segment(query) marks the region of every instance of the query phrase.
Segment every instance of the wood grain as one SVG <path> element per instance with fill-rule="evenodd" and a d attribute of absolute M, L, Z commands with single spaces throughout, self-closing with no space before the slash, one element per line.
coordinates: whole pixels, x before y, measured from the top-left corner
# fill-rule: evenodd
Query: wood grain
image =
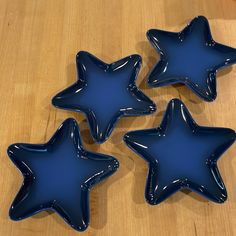
<path fill-rule="evenodd" d="M 231 147 L 219 161 L 219 167 L 228 191 L 229 200 L 224 204 L 219 205 L 206 201 L 195 194 L 186 192 L 179 192 L 161 205 L 151 206 L 144 201 L 144 190 L 147 167 L 145 162 L 126 147 L 122 141 L 122 136 L 129 130 L 158 126 L 168 101 L 174 97 L 179 97 L 184 101 L 199 124 L 213 126 L 223 126 L 236 129 L 236 66 L 218 72 L 218 97 L 214 103 L 204 103 L 183 86 L 172 86 L 155 89 L 148 89 L 145 83 L 147 73 L 158 58 L 157 54 L 147 41 L 145 34 L 149 28 L 159 28 L 167 30 L 179 31 L 192 18 L 198 15 L 205 15 L 209 19 L 214 40 L 236 47 L 236 0 L 158 0 L 90 0 L 0 0 L 0 95 L 0 159 L 0 235 L 9 236 L 41 236 L 66 236 L 79 234 L 68 226 L 55 214 L 43 213 L 19 222 L 14 222 L 8 219 L 8 209 L 22 182 L 22 177 L 6 155 L 6 150 L 10 143 L 19 142 L 41 143 L 46 141 L 65 118 L 74 116 L 80 124 L 84 143 L 88 149 L 116 156 L 120 162 L 120 168 L 117 173 L 104 182 L 96 186 L 91 192 L 91 225 L 83 235 L 130 235 L 138 236 L 159 235 L 236 235 L 236 146 Z M 76 80 L 75 55 L 79 50 L 86 50 L 96 55 L 106 62 L 112 62 L 133 53 L 139 53 L 143 58 L 143 65 L 138 81 L 141 89 L 157 103 L 158 112 L 150 116 L 122 118 L 108 141 L 101 145 L 93 144 L 83 115 L 56 109 L 52 106 L 50 101 L 53 95 Z"/>

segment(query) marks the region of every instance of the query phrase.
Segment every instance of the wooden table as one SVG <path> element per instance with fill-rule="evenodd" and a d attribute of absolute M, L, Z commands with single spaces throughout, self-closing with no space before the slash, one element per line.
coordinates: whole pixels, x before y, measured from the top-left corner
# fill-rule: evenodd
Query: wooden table
<path fill-rule="evenodd" d="M 126 147 L 122 141 L 123 134 L 129 130 L 154 127 L 159 124 L 168 101 L 172 98 L 179 97 L 184 101 L 199 124 L 208 126 L 222 126 L 236 129 L 236 66 L 218 72 L 218 96 L 215 102 L 207 103 L 200 100 L 184 86 L 171 86 L 162 88 L 150 89 L 146 87 L 146 75 L 159 56 L 147 41 L 145 34 L 148 29 L 155 28 L 177 31 L 181 30 L 189 20 L 198 15 L 205 15 L 209 20 L 214 40 L 236 47 L 236 0 L 230 0 L 158 0 L 89 0 L 0 0 L 0 76 L 1 80 L 0 119 L 0 232 L 1 236 L 21 236 L 38 235 L 55 236 L 80 235 L 68 226 L 55 214 L 43 213 L 19 222 L 12 222 L 7 215 L 9 207 L 22 182 L 22 177 L 6 154 L 7 147 L 14 142 L 42 143 L 48 140 L 62 121 L 68 117 L 74 117 L 79 122 L 85 147 L 91 150 L 105 153 L 116 156 L 120 163 L 120 168 L 116 174 L 94 188 L 91 192 L 91 225 L 83 235 L 126 235 L 130 236 L 167 235 L 236 235 L 236 145 L 232 146 L 223 156 L 218 163 L 223 178 L 228 191 L 228 201 L 222 205 L 214 204 L 192 193 L 179 192 L 160 205 L 150 206 L 144 201 L 144 190 L 147 171 L 146 163 Z M 157 103 L 158 111 L 151 116 L 122 118 L 108 141 L 101 145 L 93 144 L 84 115 L 56 109 L 50 104 L 52 96 L 76 80 L 75 55 L 80 50 L 87 50 L 107 62 L 112 62 L 133 53 L 139 53 L 143 59 L 143 64 L 138 81 L 141 89 Z"/>

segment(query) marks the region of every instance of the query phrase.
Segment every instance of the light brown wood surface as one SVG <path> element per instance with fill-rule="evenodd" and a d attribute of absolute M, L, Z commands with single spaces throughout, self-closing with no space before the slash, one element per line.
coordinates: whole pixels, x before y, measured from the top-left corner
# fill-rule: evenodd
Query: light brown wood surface
<path fill-rule="evenodd" d="M 181 30 L 191 18 L 204 14 L 209 20 L 214 40 L 236 48 L 236 0 L 152 0 L 148 1 L 136 0 L 7 0 L 0 0 L 0 139 L 0 236 L 29 236 L 34 235 L 57 236 L 80 235 L 55 214 L 41 213 L 35 216 L 19 222 L 12 222 L 8 216 L 8 209 L 22 182 L 22 176 L 9 159 L 6 153 L 7 146 L 15 142 L 43 143 L 48 140 L 64 119 L 74 117 L 79 123 L 84 144 L 87 149 L 116 156 L 120 163 L 120 168 L 114 175 L 93 189 L 90 196 L 91 208 L 91 220 L 89 228 L 82 235 L 96 235 L 105 236 L 109 235 L 132 236 L 167 235 L 236 235 L 236 145 L 232 146 L 222 157 L 218 163 L 223 178 L 228 191 L 228 201 L 222 205 L 209 202 L 195 194 L 186 192 L 179 192 L 160 205 L 150 206 L 144 201 L 144 190 L 147 171 L 146 163 L 123 144 L 122 137 L 129 130 L 151 128 L 159 124 L 168 101 L 172 98 L 179 97 L 185 102 L 194 118 L 200 125 L 229 127 L 236 130 L 236 65 L 218 72 L 217 84 L 218 88 L 218 97 L 213 103 L 207 103 L 200 100 L 184 86 L 173 86 L 151 89 L 146 87 L 146 75 L 159 57 L 147 40 L 145 34 L 148 29 L 155 28 L 176 31 Z M 156 102 L 158 111 L 151 116 L 122 118 L 107 142 L 98 146 L 92 142 L 84 115 L 57 109 L 50 104 L 52 96 L 76 80 L 75 55 L 79 50 L 86 50 L 107 62 L 112 62 L 131 54 L 138 53 L 143 57 L 143 64 L 138 81 L 140 88 Z"/>

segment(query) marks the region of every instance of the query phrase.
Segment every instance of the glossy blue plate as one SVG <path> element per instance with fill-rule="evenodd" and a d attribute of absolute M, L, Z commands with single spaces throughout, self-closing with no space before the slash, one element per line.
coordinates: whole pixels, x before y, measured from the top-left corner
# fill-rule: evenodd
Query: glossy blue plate
<path fill-rule="evenodd" d="M 43 210 L 51 210 L 57 212 L 70 226 L 79 231 L 85 230 L 89 223 L 89 191 L 93 185 L 99 182 L 116 171 L 119 165 L 118 161 L 113 157 L 101 154 L 90 152 L 84 149 L 81 140 L 78 126 L 75 120 L 71 119 L 66 119 L 48 142 L 44 144 L 25 144 L 21 143 L 13 144 L 8 148 L 8 154 L 11 159 L 24 176 L 24 182 L 11 207 L 9 213 L 12 220 L 20 220 L 31 216 Z"/>
<path fill-rule="evenodd" d="M 132 55 L 110 64 L 107 64 L 87 52 L 82 51 L 77 54 L 76 60 L 78 73 L 78 80 L 68 88 L 57 94 L 52 100 L 53 105 L 59 108 L 85 113 L 90 127 L 91 134 L 95 141 L 99 143 L 104 142 L 109 136 L 118 120 L 122 116 L 133 116 L 149 114 L 156 110 L 155 104 L 136 87 L 135 82 L 136 79 L 141 66 L 141 57 L 138 55 Z"/>
<path fill-rule="evenodd" d="M 191 116 L 184 104 L 178 98 L 170 101 L 160 126 L 156 128 L 137 131 L 131 131 L 124 136 L 124 140 L 128 146 L 146 160 L 149 166 L 149 172 L 146 185 L 145 197 L 148 203 L 153 204 L 157 204 L 163 201 L 178 190 L 185 189 L 189 189 L 217 203 L 223 203 L 227 198 L 227 193 L 223 182 L 217 167 L 217 161 L 222 154 L 235 142 L 235 132 L 227 128 L 219 128 L 205 127 L 197 125 Z"/>
<path fill-rule="evenodd" d="M 147 32 L 147 36 L 149 40 L 154 47 L 160 54 L 160 60 L 153 68 L 148 78 L 148 84 L 151 86 L 156 87 L 179 83 L 185 84 L 187 86 L 201 98 L 207 101 L 212 101 L 217 97 L 216 86 L 216 73 L 218 69 L 236 63 L 236 49 L 215 42 L 212 38 L 209 25 L 207 20 L 204 16 L 200 16 L 193 19 L 188 26 L 184 28 L 181 32 L 176 33 L 164 31 L 162 30 L 152 29 Z"/>

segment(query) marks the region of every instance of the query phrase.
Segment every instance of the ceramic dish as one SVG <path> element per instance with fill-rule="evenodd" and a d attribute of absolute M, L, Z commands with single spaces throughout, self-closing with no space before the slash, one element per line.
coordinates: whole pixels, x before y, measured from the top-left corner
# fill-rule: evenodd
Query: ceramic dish
<path fill-rule="evenodd" d="M 163 201 L 178 190 L 185 189 L 189 189 L 215 202 L 220 203 L 224 202 L 228 196 L 223 182 L 217 167 L 217 161 L 224 151 L 232 145 L 235 140 L 235 132 L 227 128 L 219 128 L 205 127 L 197 125 L 191 116 L 184 104 L 178 99 L 170 100 L 160 127 L 151 129 L 130 132 L 125 135 L 124 140 L 129 147 L 136 152 L 148 162 L 149 168 L 149 172 L 147 180 L 145 196 L 148 203 L 153 204 L 157 204 Z"/>
<path fill-rule="evenodd" d="M 160 54 L 160 60 L 153 68 L 148 78 L 148 82 L 150 86 L 156 87 L 179 83 L 185 84 L 188 87 L 201 98 L 207 101 L 212 101 L 217 97 L 216 86 L 216 73 L 218 69 L 228 66 L 236 62 L 236 49 L 215 42 L 212 38 L 209 25 L 207 20 L 204 16 L 199 16 L 192 20 L 190 24 L 180 32 L 176 33 L 153 29 L 152 29 L 147 32 L 147 36 L 149 40 L 154 47 Z"/>
<path fill-rule="evenodd" d="M 114 173 L 118 167 L 119 163 L 115 158 L 106 155 L 90 152 L 85 150 L 82 145 L 78 126 L 75 120 L 71 119 L 66 119 L 48 142 L 44 144 L 27 144 L 19 143 L 11 145 L 8 149 L 8 154 L 11 159 L 24 176 L 24 182 L 11 207 L 9 213 L 12 220 L 20 220 L 31 216 L 43 210 L 51 210 L 57 212 L 70 226 L 79 231 L 83 231 L 87 228 L 89 221 L 89 191 L 93 185 Z"/>
<path fill-rule="evenodd" d="M 85 113 L 90 127 L 91 134 L 95 141 L 99 143 L 104 142 L 109 136 L 118 120 L 122 116 L 133 116 L 149 114 L 156 110 L 155 104 L 136 87 L 135 82 L 137 76 L 141 65 L 141 57 L 138 55 L 132 55 L 111 64 L 107 64 L 87 52 L 82 51 L 77 54 L 76 60 L 78 73 L 78 81 L 68 88 L 57 94 L 52 100 L 53 105 L 59 108 Z"/>

